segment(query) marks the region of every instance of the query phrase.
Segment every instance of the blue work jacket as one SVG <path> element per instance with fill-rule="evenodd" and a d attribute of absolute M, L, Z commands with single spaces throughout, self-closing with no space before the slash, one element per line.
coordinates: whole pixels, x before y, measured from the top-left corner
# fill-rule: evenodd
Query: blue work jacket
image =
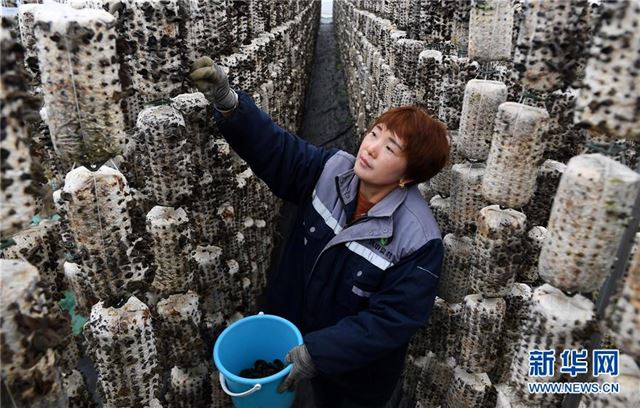
<path fill-rule="evenodd" d="M 352 223 L 357 200 L 359 180 L 353 169 L 356 158 L 343 151 L 317 147 L 282 129 L 265 113 L 260 110 L 246 93 L 238 91 L 239 105 L 228 118 L 216 111 L 214 115 L 219 129 L 230 145 L 278 197 L 298 204 L 298 214 L 292 231 L 285 244 L 285 251 L 267 286 L 268 312 L 287 318 L 301 329 L 306 346 L 319 372 L 345 396 L 377 404 L 389 398 L 402 372 L 408 342 L 414 333 L 429 320 L 434 301 L 443 257 L 441 235 L 432 213 L 416 186 L 395 189 L 373 206 L 365 216 Z"/>

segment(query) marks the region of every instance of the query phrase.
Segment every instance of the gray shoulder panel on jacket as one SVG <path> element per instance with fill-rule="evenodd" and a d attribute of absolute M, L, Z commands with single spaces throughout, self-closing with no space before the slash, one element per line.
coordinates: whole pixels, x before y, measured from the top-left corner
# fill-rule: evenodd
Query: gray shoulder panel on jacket
<path fill-rule="evenodd" d="M 394 214 L 394 241 L 399 239 L 400 248 L 402 248 L 402 253 L 398 255 L 402 258 L 409 255 L 422 247 L 429 241 L 435 239 L 442 239 L 441 233 L 434 216 L 427 202 L 424 200 L 416 186 L 411 187 L 403 204 L 398 209 L 396 214 Z"/>
<path fill-rule="evenodd" d="M 340 150 L 327 160 L 315 187 L 320 198 L 327 203 L 331 201 L 336 197 L 338 193 L 335 189 L 335 185 L 334 178 L 339 175 L 353 168 L 355 161 L 354 157 L 348 153 Z"/>

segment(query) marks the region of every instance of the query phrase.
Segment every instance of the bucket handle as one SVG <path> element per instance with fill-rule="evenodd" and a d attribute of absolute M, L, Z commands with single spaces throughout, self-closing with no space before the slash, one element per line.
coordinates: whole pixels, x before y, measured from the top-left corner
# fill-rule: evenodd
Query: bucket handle
<path fill-rule="evenodd" d="M 232 397 L 244 397 L 252 394 L 258 391 L 263 387 L 260 383 L 256 384 L 250 389 L 241 393 L 234 393 L 232 392 L 227 388 L 225 379 L 222 373 L 219 373 L 219 378 L 220 384 L 224 392 L 228 395 Z"/>

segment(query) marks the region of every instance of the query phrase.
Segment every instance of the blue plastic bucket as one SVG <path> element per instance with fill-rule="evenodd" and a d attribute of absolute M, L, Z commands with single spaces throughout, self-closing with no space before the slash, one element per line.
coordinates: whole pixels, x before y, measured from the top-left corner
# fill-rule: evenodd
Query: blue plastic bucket
<path fill-rule="evenodd" d="M 287 408 L 291 406 L 295 397 L 295 392 L 286 391 L 282 393 L 277 393 L 277 388 L 292 369 L 291 363 L 282 370 L 271 376 L 258 379 L 241 378 L 238 374 L 244 369 L 253 367 L 256 360 L 261 359 L 271 362 L 277 358 L 284 362 L 286 354 L 293 348 L 303 343 L 302 335 L 295 325 L 285 319 L 277 316 L 260 313 L 237 321 L 225 329 L 218 338 L 214 346 L 213 355 L 214 362 L 220 373 L 219 379 L 222 389 L 231 397 L 236 408 Z"/>

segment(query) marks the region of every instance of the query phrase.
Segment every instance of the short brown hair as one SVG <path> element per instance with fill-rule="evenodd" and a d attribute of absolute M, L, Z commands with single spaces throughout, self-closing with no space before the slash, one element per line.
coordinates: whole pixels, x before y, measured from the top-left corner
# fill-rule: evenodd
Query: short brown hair
<path fill-rule="evenodd" d="M 384 124 L 388 130 L 396 134 L 405 144 L 405 152 L 407 159 L 407 168 L 406 177 L 412 180 L 411 185 L 420 183 L 430 179 L 438 173 L 447 164 L 449 153 L 449 145 L 446 125 L 428 114 L 425 110 L 417 106 L 404 106 L 391 109 L 380 115 L 367 131 L 368 134 L 377 124 Z"/>

